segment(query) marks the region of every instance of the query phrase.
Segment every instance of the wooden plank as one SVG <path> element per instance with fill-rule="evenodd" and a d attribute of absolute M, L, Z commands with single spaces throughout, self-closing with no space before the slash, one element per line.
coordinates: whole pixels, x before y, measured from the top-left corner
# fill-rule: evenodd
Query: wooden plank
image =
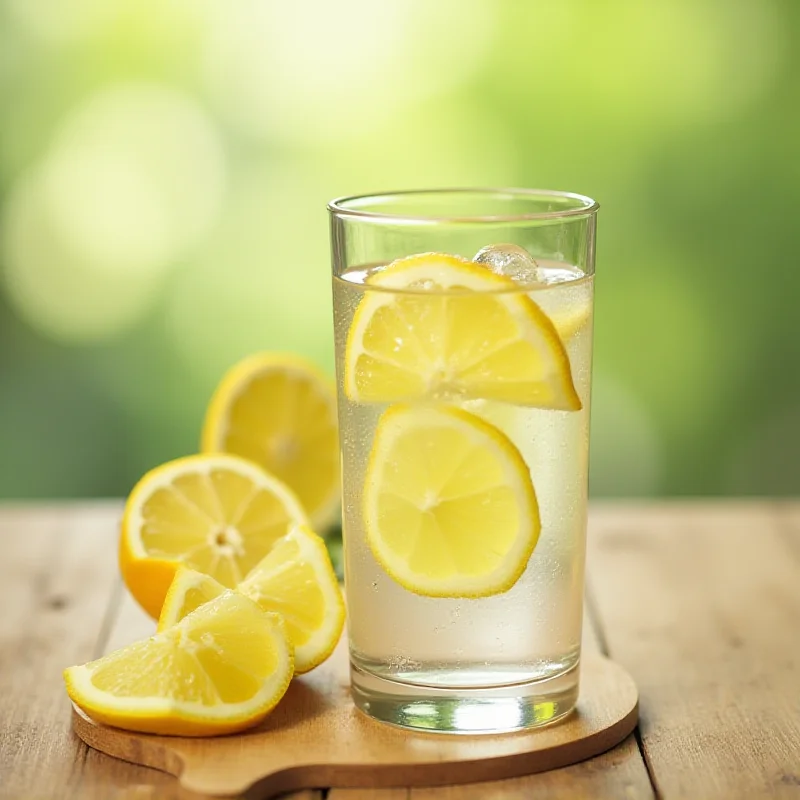
<path fill-rule="evenodd" d="M 0 564 L 0 710 L 0 798 L 99 800 L 135 798 L 139 800 L 191 800 L 200 796 L 182 790 L 171 776 L 103 756 L 86 747 L 70 730 L 70 711 L 60 672 L 68 665 L 85 662 L 105 651 L 104 643 L 116 648 L 150 633 L 153 625 L 125 593 L 119 605 L 110 607 L 117 584 L 117 537 L 120 503 L 61 504 L 39 506 L 23 505 L 0 508 L 0 539 L 4 552 Z M 293 800 L 321 800 L 320 792 L 305 792 L 289 798 Z"/>
<path fill-rule="evenodd" d="M 634 675 L 640 690 L 640 730 L 646 760 L 659 795 L 670 800 L 701 797 L 705 800 L 800 797 L 800 640 L 800 505 L 793 503 L 725 501 L 594 508 L 590 539 L 591 586 L 611 654 Z"/>
<path fill-rule="evenodd" d="M 2 708 L 0 727 L 0 797 L 159 797 L 187 797 L 170 777 L 92 753 L 88 756 L 67 731 L 67 703 L 60 677 L 61 667 L 91 658 L 116 571 L 116 537 L 117 505 L 105 505 L 94 511 L 86 506 L 52 507 L 35 511 L 19 508 L 0 512 L 0 535 L 6 549 L 0 567 L 0 601 L 8 612 L 0 617 L 0 701 Z M 631 741 L 611 753 L 583 764 L 526 779 L 475 785 L 476 797 L 571 797 L 590 796 L 650 797 L 649 785 L 640 785 L 641 763 Z M 117 616 L 105 631 L 109 646 L 116 647 L 150 632 L 153 626 L 125 595 Z M 330 792 L 332 800 L 355 800 L 352 793 Z M 321 797 L 319 792 L 300 793 L 295 800 Z M 379 800 L 396 800 L 390 793 L 370 793 Z M 468 797 L 462 791 L 450 797 Z M 625 775 L 634 776 L 625 784 Z M 426 797 L 417 790 L 416 798 Z M 35 670 L 28 669 L 35 659 Z"/>
<path fill-rule="evenodd" d="M 111 798 L 115 800 L 187 800 L 193 796 L 183 790 L 175 779 L 163 773 L 106 756 L 89 747 L 78 779 L 75 784 L 75 792 L 72 800 L 100 800 Z M 136 604 L 124 588 L 118 585 L 119 603 L 100 649 L 101 655 L 153 634 L 155 626 L 153 622 Z"/>
<path fill-rule="evenodd" d="M 354 789 L 333 789 L 328 792 L 327 800 L 408 800 L 411 795 L 411 789 L 404 788 L 376 789 L 352 788 Z"/>
<path fill-rule="evenodd" d="M 521 800 L 531 798 L 535 800 L 579 800 L 583 798 L 618 800 L 652 800 L 654 793 L 635 739 L 632 735 L 618 747 L 591 760 L 560 769 L 516 779 L 446 787 L 384 790 L 331 790 L 329 800 L 420 800 Z M 602 652 L 603 633 L 595 629 L 592 613 L 584 613 L 583 650 L 587 653 Z"/>
<path fill-rule="evenodd" d="M 118 504 L 55 504 L 47 506 L 10 506 L 0 509 L 0 540 L 4 552 L 0 564 L 0 760 L 0 797 L 65 798 L 88 749 L 71 733 L 69 705 L 61 677 L 64 667 L 91 659 L 111 595 L 115 574 Z"/>
<path fill-rule="evenodd" d="M 607 753 L 590 760 L 564 768 L 517 779 L 458 786 L 410 790 L 409 800 L 582 800 L 627 800 L 652 799 L 654 795 L 634 737 L 629 737 L 625 742 Z"/>

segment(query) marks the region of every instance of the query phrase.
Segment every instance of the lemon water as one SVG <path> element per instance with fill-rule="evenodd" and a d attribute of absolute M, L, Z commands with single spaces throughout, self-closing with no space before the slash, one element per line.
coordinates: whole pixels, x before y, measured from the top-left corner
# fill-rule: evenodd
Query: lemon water
<path fill-rule="evenodd" d="M 430 397 L 424 401 L 459 406 L 489 423 L 509 437 L 526 463 L 538 502 L 542 531 L 521 577 L 505 592 L 482 598 L 432 598 L 406 589 L 393 579 L 376 560 L 367 540 L 363 512 L 365 476 L 378 420 L 390 404 L 353 402 L 339 386 L 339 415 L 342 456 L 346 588 L 353 685 L 356 702 L 370 713 L 387 718 L 376 706 L 383 702 L 392 706 L 392 714 L 399 724 L 474 732 L 527 727 L 552 720 L 572 709 L 577 695 L 582 616 L 587 487 L 592 322 L 593 278 L 564 263 L 541 261 L 537 283 L 518 286 L 552 319 L 569 357 L 573 381 L 583 407 L 577 411 L 561 411 L 458 396 Z M 347 339 L 358 304 L 373 291 L 366 282 L 379 265 L 349 270 L 334 280 L 333 296 L 338 377 L 342 382 Z"/>

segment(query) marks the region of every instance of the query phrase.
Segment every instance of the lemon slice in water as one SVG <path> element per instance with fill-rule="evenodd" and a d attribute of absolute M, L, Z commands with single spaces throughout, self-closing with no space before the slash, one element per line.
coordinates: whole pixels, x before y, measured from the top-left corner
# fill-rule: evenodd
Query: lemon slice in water
<path fill-rule="evenodd" d="M 475 416 L 458 408 L 397 405 L 385 412 L 377 427 L 367 471 L 364 494 L 364 512 L 367 540 L 374 556 L 392 578 L 412 593 L 440 597 L 475 597 L 492 595 L 508 590 L 522 576 L 540 533 L 538 505 L 528 469 L 517 449 L 502 432 Z"/>
<path fill-rule="evenodd" d="M 574 387 L 569 360 L 558 333 L 548 316 L 508 277 L 494 274 L 480 265 L 449 255 L 430 253 L 400 259 L 370 277 L 367 285 L 376 291 L 366 291 L 354 315 L 346 346 L 344 384 L 350 400 L 363 403 L 408 402 L 426 399 L 457 400 L 481 398 L 523 405 L 565 410 L 580 410 L 581 402 Z"/>

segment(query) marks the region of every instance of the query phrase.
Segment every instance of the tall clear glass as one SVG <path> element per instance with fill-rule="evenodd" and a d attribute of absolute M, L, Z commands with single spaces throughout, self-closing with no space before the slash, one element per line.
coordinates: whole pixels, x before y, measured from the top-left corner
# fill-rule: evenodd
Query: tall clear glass
<path fill-rule="evenodd" d="M 352 691 L 356 706 L 377 719 L 407 727 L 446 732 L 503 732 L 550 723 L 572 711 L 578 697 L 585 549 L 596 202 L 577 194 L 521 189 L 466 189 L 408 192 L 341 198 L 330 203 L 335 338 L 342 466 L 345 570 Z"/>

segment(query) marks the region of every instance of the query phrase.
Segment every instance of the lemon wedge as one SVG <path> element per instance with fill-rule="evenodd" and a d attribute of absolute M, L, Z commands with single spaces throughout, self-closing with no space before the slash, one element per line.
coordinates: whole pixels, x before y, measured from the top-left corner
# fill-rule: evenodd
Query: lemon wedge
<path fill-rule="evenodd" d="M 345 392 L 352 401 L 364 403 L 411 402 L 422 400 L 462 400 L 479 398 L 552 409 L 577 410 L 582 406 L 573 383 L 569 359 L 551 319 L 508 277 L 494 274 L 482 266 L 453 255 L 427 253 L 397 260 L 369 278 L 368 287 L 354 315 L 346 346 L 344 377 Z"/>
<path fill-rule="evenodd" d="M 236 456 L 221 454 L 208 454 L 181 458 L 158 467 L 145 475 L 130 493 L 124 510 L 120 543 L 120 567 L 124 581 L 134 597 L 151 616 L 158 618 L 166 594 L 178 566 L 182 563 L 211 576 L 228 588 L 235 587 L 290 529 L 308 521 L 298 499 L 287 486 L 255 464 Z"/>
<path fill-rule="evenodd" d="M 202 452 L 225 452 L 241 456 L 257 463 L 288 485 L 295 493 L 315 526 L 321 531 L 332 521 L 340 502 L 339 456 L 337 429 L 337 410 L 334 384 L 311 363 L 292 354 L 259 353 L 246 358 L 228 371 L 215 391 L 206 413 L 201 440 Z"/>
<path fill-rule="evenodd" d="M 518 450 L 502 432 L 474 415 L 458 408 L 396 405 L 387 410 L 378 423 L 369 460 L 364 488 L 364 514 L 367 541 L 376 559 L 396 582 L 415 594 L 437 597 L 482 597 L 504 592 L 513 586 L 524 571 L 538 539 L 540 528 L 538 505 L 529 472 Z"/>
<path fill-rule="evenodd" d="M 307 527 L 299 526 L 275 543 L 270 551 L 235 589 L 253 600 L 264 610 L 280 613 L 285 622 L 287 634 L 295 649 L 295 673 L 304 673 L 323 662 L 332 652 L 342 633 L 345 611 L 342 595 L 324 541 Z M 165 600 L 159 622 L 159 631 L 171 627 L 200 606 L 223 593 L 226 589 L 213 578 L 182 566 L 177 572 Z"/>
<path fill-rule="evenodd" d="M 260 722 L 284 695 L 293 675 L 292 649 L 280 615 L 265 612 L 246 597 L 228 591 L 187 616 L 181 622 L 149 639 L 132 644 L 95 661 L 66 669 L 64 674 L 67 691 L 71 700 L 97 722 L 140 732 L 186 736 L 210 736 L 243 730 Z"/>

